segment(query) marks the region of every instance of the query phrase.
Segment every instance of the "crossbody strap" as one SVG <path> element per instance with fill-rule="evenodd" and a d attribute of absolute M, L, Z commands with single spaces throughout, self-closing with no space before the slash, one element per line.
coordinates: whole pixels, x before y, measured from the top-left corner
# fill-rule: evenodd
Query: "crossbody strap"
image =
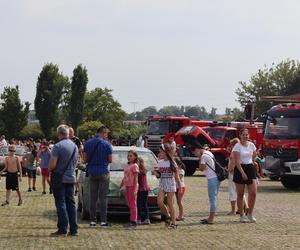
<path fill-rule="evenodd" d="M 212 159 L 213 159 L 213 160 L 216 166 L 216 161 L 213 156 L 212 158 L 209 154 L 203 153 L 204 154 L 208 156 Z M 214 169 L 206 162 L 205 164 L 213 171 L 216 173 L 216 170 Z"/>
<path fill-rule="evenodd" d="M 75 144 L 73 152 L 69 160 L 64 168 L 62 174 L 61 172 L 62 176 L 66 171 L 67 170 L 69 165 L 74 157 L 76 150 L 77 146 Z"/>

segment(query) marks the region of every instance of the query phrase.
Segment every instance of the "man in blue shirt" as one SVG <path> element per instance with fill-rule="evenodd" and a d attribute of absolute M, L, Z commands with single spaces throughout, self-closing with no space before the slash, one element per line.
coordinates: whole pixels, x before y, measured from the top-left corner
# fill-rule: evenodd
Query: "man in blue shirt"
<path fill-rule="evenodd" d="M 70 229 L 69 236 L 78 236 L 77 213 L 75 203 L 74 192 L 74 188 L 76 180 L 75 170 L 76 168 L 78 156 L 78 151 L 77 147 L 69 138 L 69 130 L 68 126 L 64 125 L 60 125 L 57 129 L 58 137 L 60 141 L 53 146 L 51 158 L 49 165 L 49 171 L 51 172 L 56 171 L 62 174 L 62 184 L 60 188 L 53 190 L 53 194 L 55 199 L 55 203 L 57 211 L 58 221 L 57 225 L 58 227 L 58 231 L 49 235 L 54 237 L 57 236 L 66 236 L 67 233 L 68 221 L 70 225 Z"/>
<path fill-rule="evenodd" d="M 107 227 L 111 226 L 107 222 L 107 196 L 109 189 L 109 165 L 112 161 L 112 147 L 110 143 L 106 140 L 108 131 L 106 127 L 102 126 L 97 131 L 96 136 L 85 143 L 84 148 L 84 162 L 88 162 L 88 170 L 90 190 L 90 220 L 91 218 L 90 226 L 95 228 L 97 219 L 96 216 L 97 204 L 98 200 L 100 204 L 100 227 Z"/>

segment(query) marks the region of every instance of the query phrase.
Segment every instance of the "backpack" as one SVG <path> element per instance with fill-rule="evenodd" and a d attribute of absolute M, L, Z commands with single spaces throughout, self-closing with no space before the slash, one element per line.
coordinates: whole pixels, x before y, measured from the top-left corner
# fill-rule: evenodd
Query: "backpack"
<path fill-rule="evenodd" d="M 212 158 L 215 164 L 215 169 L 213 169 L 210 165 L 206 163 L 207 166 L 216 173 L 218 180 L 221 182 L 228 178 L 228 172 L 227 168 L 223 167 L 215 158 L 216 157 L 211 157 L 210 155 L 206 154 L 207 155 L 211 158 Z"/>

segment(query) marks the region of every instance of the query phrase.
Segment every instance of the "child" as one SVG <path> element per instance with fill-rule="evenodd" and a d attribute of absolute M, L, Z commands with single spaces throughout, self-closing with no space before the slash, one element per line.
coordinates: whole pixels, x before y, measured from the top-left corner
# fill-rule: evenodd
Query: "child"
<path fill-rule="evenodd" d="M 127 157 L 128 159 L 128 165 L 125 167 L 124 172 L 124 177 L 119 188 L 120 190 L 124 184 L 125 188 L 125 194 L 129 209 L 130 209 L 130 223 L 124 225 L 124 227 L 129 228 L 135 228 L 137 225 L 137 199 L 138 183 L 138 179 L 139 167 L 137 163 L 138 163 L 138 156 L 136 152 L 132 150 L 130 150 Z"/>
<path fill-rule="evenodd" d="M 50 174 L 48 170 L 50 160 L 51 156 L 51 151 L 49 146 L 49 142 L 47 142 L 45 141 L 41 147 L 38 153 L 37 157 L 41 159 L 40 165 L 41 169 L 42 179 L 42 186 L 43 190 L 42 194 L 45 195 L 46 193 L 46 181 L 50 187 Z M 51 191 L 49 187 L 49 191 L 51 194 Z"/>
<path fill-rule="evenodd" d="M 184 181 L 185 170 L 185 166 L 183 162 L 178 158 L 175 158 L 175 161 L 178 167 L 178 171 L 181 184 L 181 194 L 179 191 L 177 186 L 177 188 L 176 197 L 177 203 L 179 210 L 179 215 L 176 219 L 176 221 L 184 221 L 184 215 L 183 208 L 182 199 L 185 193 L 186 189 Z"/>
<path fill-rule="evenodd" d="M 0 177 L 2 173 L 2 172 L 6 171 L 7 172 L 6 177 L 6 201 L 0 205 L 3 206 L 9 205 L 10 200 L 11 190 L 16 191 L 19 198 L 18 205 L 19 206 L 23 205 L 22 204 L 22 199 L 21 194 L 19 188 L 19 183 L 22 179 L 22 172 L 21 165 L 19 159 L 15 154 L 16 149 L 15 145 L 10 145 L 9 148 L 9 154 L 6 158 L 5 161 L 5 165 L 4 169 L 0 172 Z M 18 172 L 20 173 L 19 178 L 18 176 Z"/>
<path fill-rule="evenodd" d="M 36 186 L 35 188 L 36 180 L 36 172 L 37 172 L 36 168 L 35 161 L 37 154 L 36 150 L 32 147 L 34 146 L 30 146 L 29 149 L 29 151 L 26 156 L 28 180 L 28 192 L 35 191 L 36 191 Z"/>
<path fill-rule="evenodd" d="M 138 159 L 139 172 L 138 177 L 138 183 L 139 185 L 137 199 L 138 217 L 138 221 L 137 223 L 141 225 L 147 225 L 151 224 L 149 218 L 148 197 L 148 193 L 150 189 L 150 188 L 147 182 L 147 169 L 145 168 L 143 159 L 140 156 Z"/>
<path fill-rule="evenodd" d="M 158 163 L 158 170 L 153 170 L 153 174 L 160 178 L 159 183 L 159 191 L 157 201 L 158 205 L 160 208 L 161 212 L 165 217 L 165 223 L 168 229 L 177 229 L 175 211 L 173 203 L 174 197 L 176 190 L 176 184 L 177 182 L 178 192 L 181 193 L 181 185 L 178 172 L 178 168 L 173 156 L 173 152 L 171 146 L 168 144 L 162 144 L 160 148 L 160 155 L 161 159 Z M 167 197 L 167 207 L 164 202 L 165 198 L 165 194 Z"/>

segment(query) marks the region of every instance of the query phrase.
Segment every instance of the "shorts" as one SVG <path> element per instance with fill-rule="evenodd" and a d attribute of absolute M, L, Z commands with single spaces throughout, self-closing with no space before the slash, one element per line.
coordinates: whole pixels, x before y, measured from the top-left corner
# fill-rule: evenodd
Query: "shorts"
<path fill-rule="evenodd" d="M 160 191 L 167 192 L 165 193 L 170 192 L 174 192 L 175 194 L 176 190 L 176 182 L 174 177 L 170 178 L 160 178 L 159 187 Z"/>
<path fill-rule="evenodd" d="M 6 190 L 9 190 L 18 191 L 19 189 L 18 172 L 13 173 L 7 172 L 6 177 Z"/>
<path fill-rule="evenodd" d="M 33 169 L 27 169 L 28 178 L 34 178 L 35 180 L 37 171 L 36 169 L 32 170 Z"/>
<path fill-rule="evenodd" d="M 186 187 L 185 186 L 181 188 L 181 195 L 184 195 L 186 192 Z M 178 188 L 176 192 L 177 194 L 178 192 Z"/>
<path fill-rule="evenodd" d="M 233 182 L 237 183 L 238 184 L 251 184 L 254 182 L 252 181 L 256 179 L 256 170 L 253 164 L 241 164 L 242 168 L 247 176 L 248 178 L 248 180 L 247 181 L 243 180 L 242 176 L 240 172 L 236 166 L 234 170 Z"/>
<path fill-rule="evenodd" d="M 50 175 L 48 168 L 41 168 L 41 172 L 42 176 L 47 177 L 51 176 Z"/>

